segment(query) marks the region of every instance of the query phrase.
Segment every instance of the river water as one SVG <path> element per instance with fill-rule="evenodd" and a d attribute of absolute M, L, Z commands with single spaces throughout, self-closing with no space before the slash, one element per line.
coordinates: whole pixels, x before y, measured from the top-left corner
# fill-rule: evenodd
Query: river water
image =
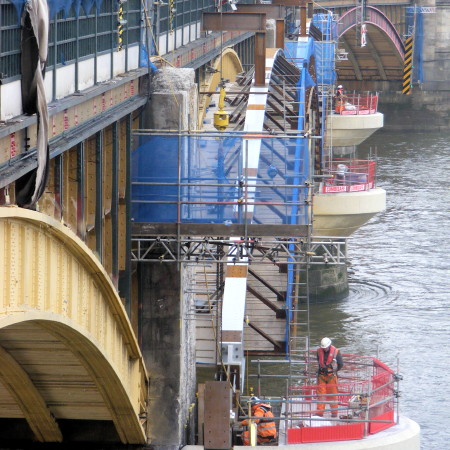
<path fill-rule="evenodd" d="M 358 148 L 358 157 L 365 157 L 370 149 L 377 149 L 378 163 L 378 185 L 387 190 L 387 208 L 349 238 L 349 265 L 350 294 L 343 300 L 311 305 L 311 339 L 314 347 L 325 334 L 331 337 L 335 345 L 345 352 L 374 356 L 378 353 L 380 359 L 395 368 L 399 359 L 399 372 L 404 376 L 401 385 L 400 412 L 420 424 L 422 450 L 450 449 L 450 376 L 450 274 L 448 258 L 450 254 L 450 134 L 407 134 L 381 132 L 374 135 Z"/>
<path fill-rule="evenodd" d="M 310 308 L 311 347 L 316 349 L 322 337 L 329 336 L 337 347 L 346 353 L 376 356 L 396 371 L 397 367 L 404 380 L 400 384 L 400 413 L 417 422 L 421 427 L 421 449 L 426 450 L 450 449 L 450 360 L 450 274 L 448 257 L 450 252 L 450 134 L 407 134 L 378 132 L 358 148 L 358 157 L 363 158 L 376 150 L 378 161 L 378 185 L 387 190 L 387 208 L 351 236 L 348 243 L 350 293 L 346 298 L 312 304 Z M 263 395 L 281 395 L 285 389 L 285 381 L 268 379 L 262 382 Z M 283 371 L 279 364 L 262 365 L 262 374 Z"/>

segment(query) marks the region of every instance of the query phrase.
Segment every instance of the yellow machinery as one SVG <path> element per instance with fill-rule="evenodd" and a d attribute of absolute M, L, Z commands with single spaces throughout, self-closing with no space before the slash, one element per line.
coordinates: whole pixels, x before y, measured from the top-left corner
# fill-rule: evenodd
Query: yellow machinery
<path fill-rule="evenodd" d="M 224 101 L 226 93 L 225 89 L 222 84 L 220 91 L 219 101 L 218 105 L 219 107 L 218 111 L 214 113 L 214 126 L 217 130 L 222 131 L 226 130 L 229 124 L 229 113 L 224 110 Z"/>

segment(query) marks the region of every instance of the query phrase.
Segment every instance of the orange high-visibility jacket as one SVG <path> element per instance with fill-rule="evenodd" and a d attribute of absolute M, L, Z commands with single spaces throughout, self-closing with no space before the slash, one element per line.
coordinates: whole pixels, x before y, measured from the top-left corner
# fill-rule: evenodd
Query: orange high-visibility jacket
<path fill-rule="evenodd" d="M 334 372 L 333 364 L 333 360 L 336 360 L 337 366 L 336 371 L 340 370 L 343 366 L 343 360 L 339 350 L 332 345 L 328 348 L 326 352 L 323 348 L 318 348 L 317 353 L 317 357 L 319 365 L 319 373 L 321 373 L 323 368 L 329 374 Z M 327 357 L 325 360 L 325 354 Z"/>
<path fill-rule="evenodd" d="M 274 417 L 269 404 L 259 403 L 259 404 L 252 406 L 252 416 L 257 417 L 261 417 L 260 419 L 258 418 L 252 419 L 257 425 L 257 432 L 258 438 L 264 438 L 266 439 L 271 438 L 275 439 L 277 435 L 276 429 L 276 425 L 272 418 Z M 247 425 L 249 421 L 245 420 L 242 423 L 242 425 Z"/>

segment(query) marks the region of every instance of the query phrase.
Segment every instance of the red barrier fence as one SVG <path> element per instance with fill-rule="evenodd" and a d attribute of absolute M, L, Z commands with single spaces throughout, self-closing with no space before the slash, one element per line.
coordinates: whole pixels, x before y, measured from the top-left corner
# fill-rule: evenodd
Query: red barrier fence
<path fill-rule="evenodd" d="M 343 98 L 336 99 L 335 104 L 335 113 L 342 115 L 364 115 L 375 114 L 377 111 L 378 99 L 378 95 L 365 95 L 353 93 L 348 94 L 344 94 Z"/>
<path fill-rule="evenodd" d="M 376 162 L 369 160 L 346 159 L 334 159 L 328 169 L 323 171 L 324 176 L 329 175 L 322 186 L 321 193 L 331 193 L 352 192 L 365 191 L 375 187 Z"/>
<path fill-rule="evenodd" d="M 345 368 L 340 375 L 337 394 L 326 394 L 318 395 L 318 385 L 295 386 L 290 388 L 286 436 L 288 444 L 350 440 L 361 439 L 370 434 L 374 434 L 395 425 L 395 396 L 396 392 L 395 385 L 396 380 L 395 373 L 387 366 L 375 358 L 344 354 Z M 323 416 L 318 415 L 318 407 L 321 403 L 326 405 Z M 328 408 L 337 404 L 338 409 Z M 333 417 L 333 413 L 337 413 L 337 417 Z"/>

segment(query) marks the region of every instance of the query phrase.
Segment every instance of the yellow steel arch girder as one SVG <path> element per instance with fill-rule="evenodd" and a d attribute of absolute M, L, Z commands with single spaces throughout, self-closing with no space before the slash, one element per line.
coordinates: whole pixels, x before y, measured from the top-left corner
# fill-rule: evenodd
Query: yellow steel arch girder
<path fill-rule="evenodd" d="M 108 275 L 93 253 L 70 229 L 44 214 L 15 207 L 0 207 L 0 284 L 2 288 L 0 299 L 0 330 L 18 322 L 34 321 L 54 335 L 72 351 L 91 375 L 103 397 L 121 440 L 125 443 L 146 443 L 146 434 L 139 417 L 146 414 L 148 378 L 141 353 L 123 305 Z M 57 440 L 55 431 L 52 438 L 45 438 L 53 441 Z"/>
<path fill-rule="evenodd" d="M 28 375 L 14 359 L 4 348 L 0 346 L 0 379 L 19 405 L 25 417 L 37 440 L 41 442 L 62 442 L 62 434 L 55 420 L 39 392 L 36 388 Z"/>
<path fill-rule="evenodd" d="M 203 87 L 201 87 L 201 91 L 215 92 L 222 78 L 227 79 L 233 82 L 236 80 L 236 76 L 243 71 L 242 64 L 237 53 L 231 48 L 227 47 L 222 52 L 221 56 L 217 57 L 212 64 L 213 72 L 204 80 Z M 208 95 L 203 95 L 199 104 L 199 128 L 201 128 L 206 110 L 212 97 Z"/>

